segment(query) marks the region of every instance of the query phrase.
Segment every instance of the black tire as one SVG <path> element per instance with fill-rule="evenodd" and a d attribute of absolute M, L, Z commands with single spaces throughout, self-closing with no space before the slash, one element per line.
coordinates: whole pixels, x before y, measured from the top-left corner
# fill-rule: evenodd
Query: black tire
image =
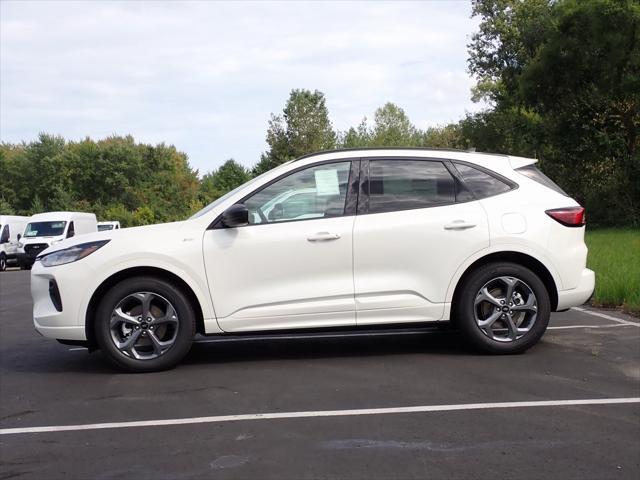
<path fill-rule="evenodd" d="M 548 325 L 550 314 L 550 301 L 548 291 L 539 277 L 533 272 L 527 268 L 517 264 L 508 262 L 497 262 L 481 266 L 466 277 L 454 304 L 454 322 L 464 339 L 474 348 L 482 352 L 492 354 L 516 354 L 524 352 L 538 342 L 545 332 Z M 483 286 L 497 277 L 514 277 L 522 281 L 532 290 L 537 302 L 537 311 L 534 323 L 530 326 L 530 330 L 519 338 L 508 341 L 500 341 L 490 338 L 476 322 L 476 309 L 475 304 L 476 298 Z"/>
<path fill-rule="evenodd" d="M 1 254 L 0 252 L 0 271 L 5 271 L 7 267 L 7 264 L 6 255 L 3 251 Z"/>
<path fill-rule="evenodd" d="M 165 370 L 173 368 L 186 356 L 191 347 L 196 330 L 196 319 L 193 307 L 188 299 L 182 291 L 170 282 L 156 277 L 141 276 L 124 280 L 115 285 L 104 295 L 97 309 L 94 321 L 94 328 L 97 344 L 109 361 L 118 367 L 130 372 L 149 372 Z M 171 303 L 177 314 L 178 319 L 176 335 L 172 345 L 158 357 L 151 359 L 136 359 L 120 351 L 113 340 L 110 327 L 112 313 L 121 301 L 136 292 L 149 292 L 162 297 Z"/>

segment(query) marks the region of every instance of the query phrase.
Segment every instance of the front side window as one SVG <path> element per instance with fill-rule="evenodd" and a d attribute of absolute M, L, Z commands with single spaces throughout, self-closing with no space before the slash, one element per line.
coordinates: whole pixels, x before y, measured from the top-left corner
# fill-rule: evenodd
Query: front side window
<path fill-rule="evenodd" d="M 63 234 L 66 226 L 66 221 L 44 221 L 42 222 L 33 222 L 28 224 L 24 236 L 28 238 L 31 237 L 36 237 L 59 236 Z"/>
<path fill-rule="evenodd" d="M 280 179 L 254 194 L 243 202 L 249 211 L 249 224 L 274 223 L 288 221 L 341 216 L 344 215 L 348 186 L 351 162 L 342 162 L 318 165 L 299 171 Z"/>
<path fill-rule="evenodd" d="M 472 167 L 468 165 L 459 163 L 455 163 L 455 167 L 462 177 L 466 185 L 473 193 L 477 199 L 480 199 L 504 193 L 512 189 L 512 186 L 489 174 L 477 168 Z"/>
<path fill-rule="evenodd" d="M 103 224 L 97 226 L 98 231 L 108 231 L 113 229 L 114 227 L 114 225 L 110 224 Z"/>
<path fill-rule="evenodd" d="M 375 213 L 422 208 L 455 203 L 455 190 L 454 179 L 442 162 L 417 160 L 371 160 L 369 170 L 369 213 Z"/>

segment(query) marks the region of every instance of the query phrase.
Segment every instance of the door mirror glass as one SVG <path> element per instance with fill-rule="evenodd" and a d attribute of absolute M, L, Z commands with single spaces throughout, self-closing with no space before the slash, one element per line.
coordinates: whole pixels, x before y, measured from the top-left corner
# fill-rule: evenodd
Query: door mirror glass
<path fill-rule="evenodd" d="M 227 209 L 222 215 L 221 219 L 221 223 L 223 227 L 230 228 L 244 226 L 249 224 L 249 212 L 246 206 L 242 204 L 235 204 Z"/>
<path fill-rule="evenodd" d="M 22 236 L 19 232 L 17 235 L 17 240 L 20 241 L 22 237 Z"/>

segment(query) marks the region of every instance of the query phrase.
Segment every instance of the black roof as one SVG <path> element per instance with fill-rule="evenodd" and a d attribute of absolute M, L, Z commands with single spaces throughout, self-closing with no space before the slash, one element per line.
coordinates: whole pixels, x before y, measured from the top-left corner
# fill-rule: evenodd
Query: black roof
<path fill-rule="evenodd" d="M 323 154 L 343 152 L 368 151 L 384 151 L 395 150 L 418 151 L 440 151 L 445 152 L 468 153 L 476 153 L 508 157 L 508 155 L 491 153 L 477 152 L 474 149 L 468 150 L 445 148 L 425 147 L 359 147 L 357 148 L 351 148 L 331 149 L 310 153 L 297 158 L 293 161 L 296 161 Z"/>

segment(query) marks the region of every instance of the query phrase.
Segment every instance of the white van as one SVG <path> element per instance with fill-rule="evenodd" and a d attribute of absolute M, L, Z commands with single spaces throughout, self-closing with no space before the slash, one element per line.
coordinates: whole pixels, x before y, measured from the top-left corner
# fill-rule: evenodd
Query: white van
<path fill-rule="evenodd" d="M 26 225 L 29 220 L 28 216 L 0 215 L 0 271 L 6 270 L 7 266 L 13 264 L 17 263 L 18 242 L 24 231 Z"/>
<path fill-rule="evenodd" d="M 20 267 L 26 269 L 31 268 L 37 255 L 50 246 L 67 238 L 88 233 L 98 232 L 96 214 L 80 212 L 48 212 L 34 215 L 29 220 L 20 243 L 17 256 Z"/>
<path fill-rule="evenodd" d="M 98 222 L 97 227 L 99 232 L 100 231 L 104 231 L 120 229 L 120 222 L 118 221 L 104 221 L 102 222 Z"/>

